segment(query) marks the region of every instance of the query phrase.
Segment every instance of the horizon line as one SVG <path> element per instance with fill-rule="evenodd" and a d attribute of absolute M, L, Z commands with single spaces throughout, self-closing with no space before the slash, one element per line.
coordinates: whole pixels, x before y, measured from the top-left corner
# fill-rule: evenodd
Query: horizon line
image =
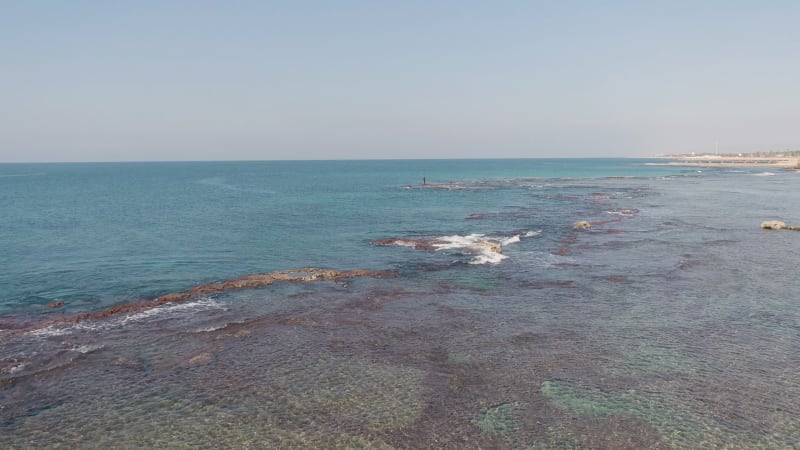
<path fill-rule="evenodd" d="M 539 159 L 543 160 L 552 159 L 672 159 L 672 156 L 664 155 L 649 155 L 645 156 L 596 156 L 586 157 L 572 156 L 550 157 L 475 157 L 453 158 L 342 158 L 320 159 L 220 159 L 186 160 L 81 160 L 72 161 L 66 160 L 42 161 L 0 161 L 0 164 L 114 164 L 137 163 L 201 163 L 224 162 L 298 162 L 369 161 L 429 161 L 490 160 L 532 160 Z"/>

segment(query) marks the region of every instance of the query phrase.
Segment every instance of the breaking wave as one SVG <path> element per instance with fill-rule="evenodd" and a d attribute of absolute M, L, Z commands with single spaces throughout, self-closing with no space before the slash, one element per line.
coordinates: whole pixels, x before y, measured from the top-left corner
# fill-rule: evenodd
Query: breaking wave
<path fill-rule="evenodd" d="M 92 320 L 74 323 L 67 323 L 53 324 L 40 329 L 36 329 L 27 333 L 32 336 L 45 337 L 65 336 L 78 330 L 83 331 L 91 331 L 106 330 L 123 327 L 133 323 L 145 321 L 156 317 L 183 312 L 193 312 L 224 309 L 222 304 L 210 298 L 204 298 L 184 303 L 167 304 L 121 316 L 102 320 Z"/>
<path fill-rule="evenodd" d="M 393 245 L 435 252 L 449 250 L 453 250 L 472 257 L 467 262 L 471 264 L 498 264 L 508 257 L 502 253 L 503 247 L 519 242 L 522 238 L 537 237 L 541 232 L 540 230 L 517 233 L 507 236 L 488 236 L 484 234 L 452 235 L 422 238 L 393 238 L 374 241 L 375 245 Z"/>

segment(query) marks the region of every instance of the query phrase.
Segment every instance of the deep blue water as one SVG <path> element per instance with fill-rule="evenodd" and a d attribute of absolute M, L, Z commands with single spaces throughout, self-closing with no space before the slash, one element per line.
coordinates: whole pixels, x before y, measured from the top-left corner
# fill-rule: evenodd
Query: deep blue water
<path fill-rule="evenodd" d="M 800 447 L 800 282 L 797 276 L 799 231 L 761 231 L 760 221 L 774 219 L 800 225 L 800 174 L 760 169 L 697 169 L 644 165 L 653 159 L 132 163 L 118 164 L 0 164 L 0 447 L 203 448 L 792 448 Z M 198 296 L 179 303 L 71 321 L 76 313 L 93 312 L 236 277 L 306 267 L 392 271 L 393 277 L 289 283 Z M 583 219 L 593 224 L 589 230 L 575 230 L 572 225 Z M 502 255 L 488 247 L 501 244 Z"/>

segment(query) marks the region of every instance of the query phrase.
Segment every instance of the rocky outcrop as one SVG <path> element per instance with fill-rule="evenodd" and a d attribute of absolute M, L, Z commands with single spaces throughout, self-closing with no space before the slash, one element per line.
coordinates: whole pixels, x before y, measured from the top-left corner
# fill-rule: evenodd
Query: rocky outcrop
<path fill-rule="evenodd" d="M 582 221 L 578 221 L 574 223 L 573 224 L 573 228 L 576 229 L 582 229 L 586 230 L 591 228 L 592 225 L 587 221 L 583 220 Z"/>
<path fill-rule="evenodd" d="M 479 251 L 487 250 L 496 253 L 502 254 L 502 248 L 501 244 L 495 242 L 487 241 L 481 241 L 474 244 L 474 248 Z"/>
<path fill-rule="evenodd" d="M 765 221 L 761 223 L 761 228 L 764 229 L 778 230 L 787 228 L 785 223 L 781 221 L 773 220 L 771 221 Z"/>
<path fill-rule="evenodd" d="M 761 229 L 775 230 L 788 229 L 786 230 L 800 231 L 800 226 L 790 226 L 786 225 L 783 221 L 773 220 L 768 221 L 761 222 Z"/>
<path fill-rule="evenodd" d="M 384 246 L 394 245 L 412 248 L 419 250 L 434 251 L 437 249 L 435 245 L 436 239 L 428 238 L 420 238 L 416 239 L 406 238 L 390 238 L 386 239 L 374 240 L 372 244 Z"/>

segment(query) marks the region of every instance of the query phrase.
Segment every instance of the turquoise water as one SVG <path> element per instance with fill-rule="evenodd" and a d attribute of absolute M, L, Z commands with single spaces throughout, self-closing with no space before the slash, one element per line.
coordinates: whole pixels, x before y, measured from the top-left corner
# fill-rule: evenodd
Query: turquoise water
<path fill-rule="evenodd" d="M 586 160 L 532 160 L 250 162 L 0 165 L 0 445 L 4 448 L 79 446 L 91 447 L 330 448 L 374 447 L 559 448 L 792 448 L 800 446 L 800 381 L 797 231 L 760 231 L 760 221 L 773 218 L 800 225 L 800 175 L 784 171 L 696 169 L 644 165 L 652 160 L 612 159 Z M 262 288 L 213 293 L 181 302 L 74 322 L 60 320 L 244 275 L 304 268 L 391 270 L 393 277 L 365 277 L 303 283 L 281 282 Z M 481 246 L 481 241 L 502 245 L 502 256 Z M 591 230 L 572 230 L 573 221 L 591 221 Z"/>
<path fill-rule="evenodd" d="M 69 310 L 94 309 L 128 299 L 147 297 L 201 283 L 251 273 L 310 266 L 345 268 L 384 267 L 390 263 L 385 252 L 372 248 L 368 241 L 392 235 L 413 233 L 470 232 L 473 223 L 452 225 L 453 218 L 475 212 L 486 202 L 502 201 L 483 191 L 469 195 L 402 189 L 405 185 L 439 181 L 574 176 L 635 175 L 644 169 L 635 162 L 612 160 L 586 162 L 571 160 L 366 161 L 174 163 L 0 165 L 0 207 L 5 212 L 0 219 L 0 247 L 9 262 L 0 275 L 0 285 L 7 287 L 0 301 L 0 313 L 36 308 L 53 301 L 65 301 Z M 509 192 L 504 201 L 526 207 L 523 192 Z M 671 173 L 666 170 L 651 169 L 653 173 Z"/>

